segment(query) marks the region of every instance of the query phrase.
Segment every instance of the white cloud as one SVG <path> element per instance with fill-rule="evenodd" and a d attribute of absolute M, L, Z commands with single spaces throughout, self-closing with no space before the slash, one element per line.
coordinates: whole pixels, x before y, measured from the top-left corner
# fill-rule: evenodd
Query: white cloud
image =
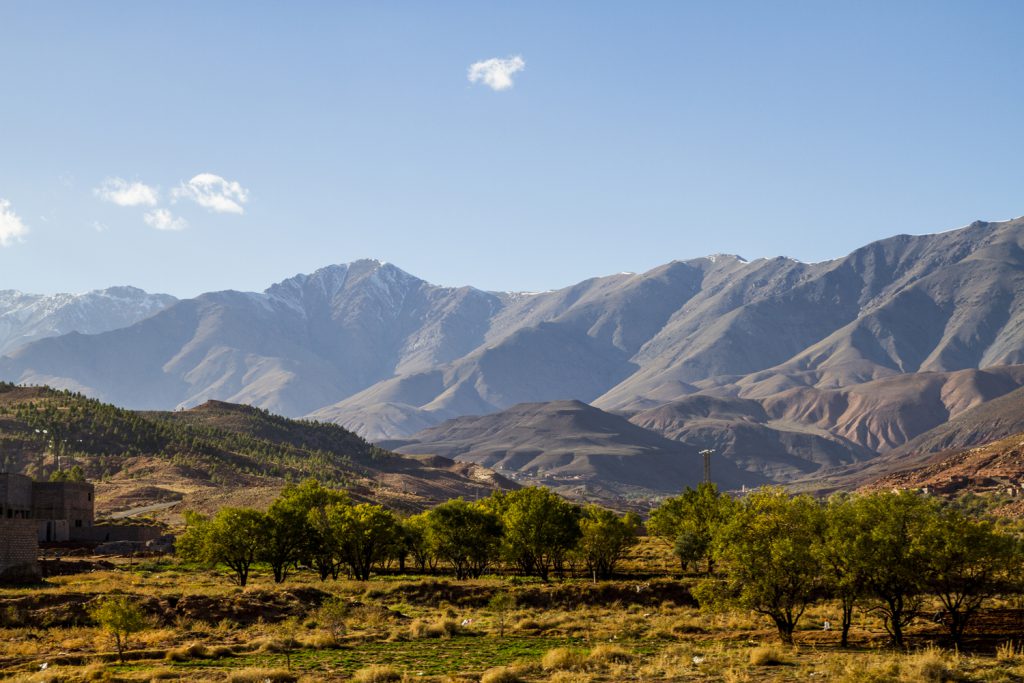
<path fill-rule="evenodd" d="M 107 225 L 99 221 L 92 221 L 91 225 L 95 231 L 100 233 L 105 232 L 110 228 Z"/>
<path fill-rule="evenodd" d="M 183 218 L 174 216 L 168 209 L 156 209 L 145 213 L 144 218 L 145 223 L 154 229 L 166 231 L 177 231 L 185 229 L 188 224 Z"/>
<path fill-rule="evenodd" d="M 21 241 L 29 231 L 21 219 L 13 210 L 9 201 L 5 199 L 0 199 L 0 247 L 6 247 Z"/>
<path fill-rule="evenodd" d="M 512 75 L 525 69 L 525 62 L 521 56 L 514 56 L 507 59 L 494 58 L 474 63 L 469 67 L 467 77 L 471 83 L 482 82 L 493 90 L 500 91 L 511 88 L 513 84 Z"/>
<path fill-rule="evenodd" d="M 202 173 L 195 176 L 172 191 L 172 195 L 175 199 L 182 198 L 190 199 L 201 206 L 217 213 L 232 213 L 241 214 L 245 212 L 242 205 L 248 201 L 248 190 L 244 188 L 237 182 L 229 181 L 222 177 L 211 173 Z"/>
<path fill-rule="evenodd" d="M 100 199 L 125 207 L 140 206 L 155 206 L 158 202 L 159 193 L 157 189 L 140 182 L 130 182 L 121 178 L 114 177 L 105 179 L 101 186 L 93 190 Z"/>

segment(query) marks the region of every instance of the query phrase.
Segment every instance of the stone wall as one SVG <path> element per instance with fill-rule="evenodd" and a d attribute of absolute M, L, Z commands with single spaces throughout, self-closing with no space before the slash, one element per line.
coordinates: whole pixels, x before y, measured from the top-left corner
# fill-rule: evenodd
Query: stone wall
<path fill-rule="evenodd" d="M 40 579 L 40 570 L 37 559 L 38 555 L 37 526 L 35 520 L 11 519 L 0 519 L 0 583 L 26 582 Z"/>

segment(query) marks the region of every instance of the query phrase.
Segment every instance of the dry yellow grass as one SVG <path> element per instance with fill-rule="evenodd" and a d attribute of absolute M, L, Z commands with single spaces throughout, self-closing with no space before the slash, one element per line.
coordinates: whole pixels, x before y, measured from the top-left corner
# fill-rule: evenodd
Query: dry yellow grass
<path fill-rule="evenodd" d="M 774 666 L 790 664 L 791 663 L 786 657 L 779 646 L 772 645 L 762 645 L 752 649 L 749 654 L 749 663 L 753 666 Z"/>
<path fill-rule="evenodd" d="M 401 671 L 395 667 L 386 665 L 376 665 L 360 669 L 353 674 L 352 679 L 352 683 L 398 683 L 403 680 L 403 675 Z"/>
<path fill-rule="evenodd" d="M 550 650 L 544 654 L 541 660 L 541 666 L 546 671 L 573 670 L 582 668 L 586 662 L 586 658 L 581 651 L 565 647 L 561 647 Z"/>
<path fill-rule="evenodd" d="M 247 668 L 230 673 L 227 678 L 228 683 L 293 683 L 299 679 L 296 675 L 284 669 Z"/>
<path fill-rule="evenodd" d="M 633 661 L 635 657 L 632 653 L 620 646 L 611 644 L 601 644 L 592 649 L 587 658 L 589 662 L 596 664 L 605 664 L 612 663 L 625 664 Z"/>
<path fill-rule="evenodd" d="M 523 676 L 520 669 L 516 667 L 504 666 L 490 668 L 481 675 L 480 683 L 525 683 L 526 679 Z"/>

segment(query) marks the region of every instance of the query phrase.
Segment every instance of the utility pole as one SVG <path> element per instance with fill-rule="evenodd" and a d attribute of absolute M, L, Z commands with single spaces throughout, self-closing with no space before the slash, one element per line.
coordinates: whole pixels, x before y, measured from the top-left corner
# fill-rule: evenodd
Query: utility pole
<path fill-rule="evenodd" d="M 704 470 L 704 483 L 711 483 L 711 456 L 715 453 L 715 449 L 705 449 L 698 452 L 703 456 Z"/>

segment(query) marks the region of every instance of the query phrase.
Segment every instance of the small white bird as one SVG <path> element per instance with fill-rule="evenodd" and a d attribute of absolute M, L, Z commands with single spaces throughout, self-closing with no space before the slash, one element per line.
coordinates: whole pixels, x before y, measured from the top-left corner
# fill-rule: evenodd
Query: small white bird
<path fill-rule="evenodd" d="M 45 662 L 40 665 L 40 670 L 42 671 L 47 669 L 48 667 L 48 663 Z"/>
<path fill-rule="evenodd" d="M 701 655 L 696 655 L 692 657 L 692 661 L 694 665 L 699 665 L 701 664 L 705 661 L 706 657 Z"/>

